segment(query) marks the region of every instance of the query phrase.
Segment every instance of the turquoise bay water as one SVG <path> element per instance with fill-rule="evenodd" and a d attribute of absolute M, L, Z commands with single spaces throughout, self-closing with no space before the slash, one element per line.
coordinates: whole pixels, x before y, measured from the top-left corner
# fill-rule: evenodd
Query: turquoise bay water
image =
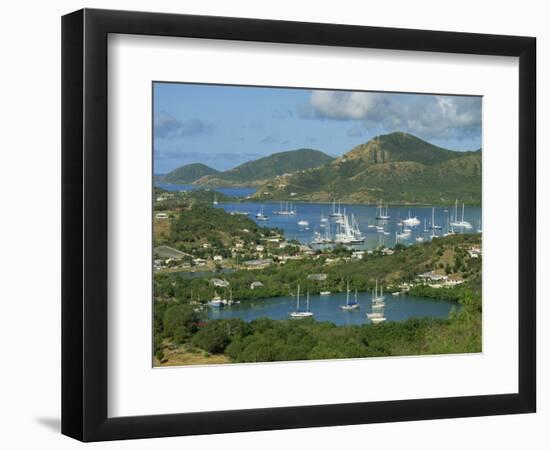
<path fill-rule="evenodd" d="M 314 295 L 310 296 L 310 311 L 314 313 L 314 320 L 319 321 L 329 321 L 339 325 L 359 325 L 371 322 L 365 315 L 372 312 L 370 293 L 358 293 L 359 309 L 348 311 L 341 310 L 340 306 L 346 303 L 346 293 L 337 293 L 326 296 Z M 208 309 L 208 319 L 231 318 L 240 318 L 246 321 L 251 321 L 262 317 L 266 317 L 276 320 L 289 319 L 289 314 L 296 310 L 296 297 L 273 297 L 265 299 L 244 302 L 220 309 L 212 308 Z M 452 308 L 460 309 L 461 305 L 452 301 L 430 299 L 405 295 L 395 296 L 386 294 L 385 299 L 386 306 L 383 311 L 387 321 L 403 321 L 413 317 L 447 318 Z M 300 310 L 306 309 L 306 300 L 304 295 L 300 300 Z M 350 299 L 353 299 L 353 293 L 350 293 Z"/>
<path fill-rule="evenodd" d="M 376 220 L 377 206 L 371 205 L 340 204 L 340 210 L 349 214 L 353 213 L 365 238 L 365 243 L 351 246 L 354 250 L 370 250 L 382 245 L 393 248 L 397 240 L 396 233 L 403 229 L 398 223 L 403 219 L 416 216 L 420 221 L 420 225 L 413 227 L 410 237 L 406 239 L 397 239 L 401 244 L 410 245 L 418 242 L 417 238 L 429 239 L 433 236 L 439 236 L 451 229 L 449 225 L 454 219 L 454 204 L 444 207 L 438 206 L 434 208 L 434 223 L 443 229 L 431 231 L 432 213 L 432 206 L 391 206 L 389 210 L 390 220 L 381 222 Z M 325 228 L 320 227 L 320 216 L 328 217 L 333 208 L 332 204 L 308 203 L 293 203 L 293 208 L 297 213 L 293 216 L 282 216 L 272 213 L 280 209 L 280 202 L 237 202 L 233 203 L 221 203 L 217 206 L 229 212 L 247 212 L 250 218 L 262 226 L 277 227 L 283 230 L 287 239 L 296 239 L 305 244 L 311 243 L 315 231 L 325 234 Z M 372 312 L 370 293 L 358 293 L 359 310 L 344 311 L 339 307 L 346 302 L 346 293 L 336 293 L 328 296 L 310 295 L 310 308 L 316 321 L 329 321 L 339 325 L 358 325 L 371 322 L 365 315 Z M 250 321 L 263 317 L 279 320 L 289 319 L 289 314 L 296 310 L 296 299 L 292 297 L 274 297 L 260 300 L 247 301 L 224 308 L 207 310 L 208 319 L 225 318 L 240 318 L 246 321 Z M 457 302 L 402 295 L 398 296 L 386 295 L 385 300 L 386 305 L 383 311 L 387 321 L 403 321 L 413 317 L 447 318 L 452 308 L 462 308 Z M 463 219 L 473 225 L 471 230 L 462 229 L 453 231 L 476 232 L 481 226 L 481 217 L 482 211 L 480 207 L 465 207 Z M 232 196 L 243 197 L 255 193 L 255 188 L 215 188 L 214 190 Z M 155 185 L 171 191 L 193 190 L 197 188 L 190 185 L 176 185 L 156 182 Z M 258 221 L 255 216 L 263 206 L 263 213 L 269 217 L 269 221 Z M 333 219 L 328 219 L 332 234 L 337 229 Z M 301 299 L 300 308 L 305 309 L 305 294 Z M 462 219 L 462 209 L 460 204 L 458 210 L 458 220 Z M 308 227 L 297 224 L 302 219 L 309 223 Z M 382 226 L 384 230 L 377 230 L 375 226 Z M 198 273 L 192 276 L 202 276 Z"/>
<path fill-rule="evenodd" d="M 454 216 L 454 205 L 443 207 L 439 206 L 434 208 L 434 224 L 441 226 L 441 230 L 424 232 L 424 222 L 427 228 L 431 227 L 432 213 L 432 207 L 428 206 L 400 206 L 390 207 L 388 212 L 392 219 L 382 222 L 376 221 L 377 207 L 373 205 L 342 204 L 339 209 L 349 214 L 353 213 L 365 238 L 365 243 L 352 246 L 358 250 L 369 250 L 380 246 L 393 247 L 396 242 L 396 232 L 400 232 L 402 227 L 397 223 L 402 219 L 415 216 L 421 221 L 420 225 L 413 227 L 410 237 L 406 239 L 399 239 L 400 243 L 407 245 L 415 243 L 417 237 L 428 239 L 433 235 L 440 236 L 450 228 L 448 224 L 452 223 Z M 295 203 L 291 206 L 297 211 L 296 215 L 290 216 L 280 216 L 272 213 L 280 209 L 280 202 L 259 203 L 253 202 L 244 202 L 240 203 L 221 203 L 217 206 L 229 212 L 236 211 L 249 213 L 249 217 L 262 226 L 283 228 L 287 239 L 295 238 L 306 245 L 312 241 L 314 232 L 318 231 L 323 235 L 325 229 L 320 227 L 321 213 L 327 218 L 332 209 L 332 204 L 308 203 Z M 472 230 L 461 230 L 465 232 L 476 232 L 481 225 L 481 207 L 465 207 L 464 220 L 470 222 Z M 264 215 L 269 216 L 269 221 L 258 221 L 255 216 L 263 205 Z M 333 234 L 336 229 L 336 224 L 331 218 L 329 222 Z M 302 220 L 306 220 L 310 226 L 301 226 L 297 223 Z M 461 219 L 462 212 L 459 204 L 458 211 L 458 220 Z M 374 226 L 381 225 L 384 231 L 379 232 Z"/>

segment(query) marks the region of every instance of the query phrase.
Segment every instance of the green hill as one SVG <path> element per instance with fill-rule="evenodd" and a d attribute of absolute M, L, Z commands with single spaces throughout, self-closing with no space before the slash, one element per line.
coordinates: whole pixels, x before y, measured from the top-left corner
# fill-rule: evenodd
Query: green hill
<path fill-rule="evenodd" d="M 457 198 L 468 204 L 481 204 L 481 150 L 474 152 L 457 152 L 438 147 L 409 134 L 397 132 L 373 138 L 370 142 L 360 145 L 328 164 L 293 174 L 276 177 L 268 181 L 255 195 L 264 199 L 288 199 L 292 192 L 294 201 L 309 201 L 328 202 L 335 198 L 344 202 L 357 203 L 376 203 L 379 199 L 389 203 L 410 204 L 447 204 Z"/>
<path fill-rule="evenodd" d="M 162 177 L 162 181 L 175 184 L 190 184 L 203 177 L 219 173 L 218 171 L 202 163 L 196 163 L 192 164 L 189 164 L 178 168 L 168 173 Z"/>
<path fill-rule="evenodd" d="M 232 169 L 203 177 L 197 180 L 196 184 L 215 186 L 236 185 L 253 185 L 257 184 L 262 180 L 289 173 L 318 167 L 328 163 L 335 159 L 320 151 L 312 149 L 298 149 L 296 150 L 275 153 L 266 157 L 244 163 Z"/>

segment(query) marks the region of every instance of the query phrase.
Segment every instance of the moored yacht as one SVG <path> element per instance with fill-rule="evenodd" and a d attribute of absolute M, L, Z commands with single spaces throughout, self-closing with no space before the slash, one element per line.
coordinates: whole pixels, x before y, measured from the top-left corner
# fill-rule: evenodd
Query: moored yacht
<path fill-rule="evenodd" d="M 388 206 L 386 203 L 386 207 L 384 211 L 382 200 L 380 200 L 376 217 L 375 216 L 376 220 L 390 220 L 390 216 L 388 212 Z"/>
<path fill-rule="evenodd" d="M 420 224 L 420 221 L 416 216 L 412 217 L 411 218 L 410 211 L 409 209 L 408 217 L 402 221 L 404 225 L 409 226 L 416 226 Z"/>
<path fill-rule="evenodd" d="M 309 292 L 307 292 L 306 306 L 306 310 L 304 311 L 300 311 L 300 305 L 299 307 L 300 297 L 300 287 L 298 284 L 297 295 L 297 302 L 296 311 L 290 313 L 291 318 L 295 318 L 299 319 L 313 317 L 314 314 L 310 311 L 309 310 Z"/>
<path fill-rule="evenodd" d="M 269 219 L 269 217 L 268 216 L 264 214 L 263 205 L 261 205 L 260 210 L 255 216 L 257 220 L 262 221 L 268 221 Z"/>
<path fill-rule="evenodd" d="M 462 220 L 458 221 L 458 200 L 455 200 L 455 211 L 454 220 L 455 221 L 451 222 L 451 226 L 458 228 L 472 229 L 472 225 L 468 222 L 464 220 L 464 203 L 462 203 L 462 214 L 461 219 Z"/>
<path fill-rule="evenodd" d="M 359 308 L 359 304 L 357 300 L 357 289 L 355 290 L 355 294 L 354 301 L 350 302 L 350 298 L 349 293 L 350 293 L 349 286 L 349 282 L 347 283 L 346 298 L 346 302 L 343 306 L 342 304 L 340 308 L 346 311 L 354 310 Z"/>

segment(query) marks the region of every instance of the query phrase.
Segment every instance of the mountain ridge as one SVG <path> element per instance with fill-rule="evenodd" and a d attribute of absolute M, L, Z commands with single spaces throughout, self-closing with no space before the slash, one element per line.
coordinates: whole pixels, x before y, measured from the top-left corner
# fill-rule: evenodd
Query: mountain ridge
<path fill-rule="evenodd" d="M 392 203 L 413 204 L 448 203 L 458 197 L 467 204 L 479 204 L 481 200 L 481 149 L 476 151 L 460 152 L 442 148 L 429 143 L 415 136 L 401 132 L 397 132 L 379 136 L 357 146 L 333 161 L 320 167 L 274 178 L 266 181 L 254 196 L 263 200 L 280 200 L 292 197 L 294 201 L 317 201 L 328 202 L 336 198 L 344 202 L 357 203 L 375 203 L 381 200 Z"/>
<path fill-rule="evenodd" d="M 218 171 L 200 163 L 189 164 L 178 168 L 163 177 L 162 181 L 177 183 L 173 181 L 176 177 L 170 174 L 185 172 L 192 166 L 203 166 L 203 174 L 184 184 L 192 183 L 196 185 L 213 187 L 234 186 L 253 186 L 261 184 L 263 180 L 288 173 L 318 167 L 334 160 L 334 158 L 318 150 L 306 148 L 300 148 L 276 153 L 250 161 L 246 162 L 226 171 Z M 210 169 L 209 173 L 205 168 Z"/>

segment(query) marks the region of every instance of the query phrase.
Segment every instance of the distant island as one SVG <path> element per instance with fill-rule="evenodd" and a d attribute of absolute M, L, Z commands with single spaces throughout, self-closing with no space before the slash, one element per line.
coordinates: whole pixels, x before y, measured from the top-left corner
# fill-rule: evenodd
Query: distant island
<path fill-rule="evenodd" d="M 200 163 L 191 164 L 180 167 L 166 174 L 160 181 L 176 184 L 193 184 L 212 187 L 235 186 L 249 186 L 260 185 L 265 180 L 300 170 L 304 170 L 318 167 L 331 162 L 334 158 L 320 151 L 312 149 L 298 149 L 289 151 L 279 152 L 266 157 L 244 163 L 232 169 L 221 172 Z"/>
<path fill-rule="evenodd" d="M 247 162 L 229 170 L 221 172 L 202 164 L 185 165 L 161 177 L 160 181 L 176 184 L 191 184 L 208 187 L 239 186 L 255 186 L 259 188 L 252 199 L 261 201 L 285 200 L 315 202 L 329 202 L 335 199 L 346 203 L 373 204 L 381 200 L 391 204 L 449 204 L 459 197 L 468 205 L 481 205 L 482 154 L 480 149 L 476 151 L 453 151 L 436 146 L 408 133 L 395 132 L 376 137 L 337 158 L 333 158 L 318 150 L 306 149 L 275 153 L 270 156 Z"/>

